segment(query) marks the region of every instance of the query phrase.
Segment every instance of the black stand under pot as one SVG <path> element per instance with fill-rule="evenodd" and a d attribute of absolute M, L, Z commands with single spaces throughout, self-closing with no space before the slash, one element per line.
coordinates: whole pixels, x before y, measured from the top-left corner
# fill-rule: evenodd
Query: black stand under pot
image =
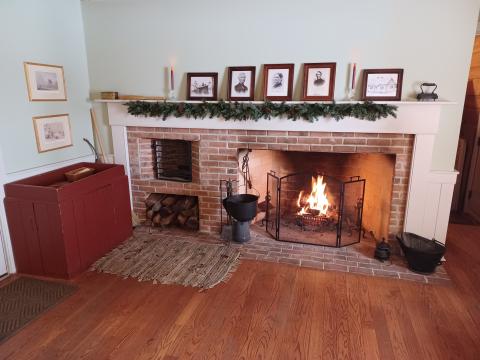
<path fill-rule="evenodd" d="M 228 215 L 234 219 L 232 227 L 232 237 L 234 241 L 242 243 L 250 240 L 250 221 L 254 219 L 257 213 L 257 205 L 259 197 L 251 194 L 238 194 L 226 197 L 223 201 L 223 205 L 226 210 Z"/>

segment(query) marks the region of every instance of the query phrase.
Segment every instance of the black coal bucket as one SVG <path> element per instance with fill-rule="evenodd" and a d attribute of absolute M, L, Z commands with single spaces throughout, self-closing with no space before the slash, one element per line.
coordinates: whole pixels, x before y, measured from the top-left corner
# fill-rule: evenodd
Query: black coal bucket
<path fill-rule="evenodd" d="M 232 195 L 224 199 L 223 200 L 223 205 L 227 212 L 229 216 L 240 222 L 244 222 L 252 220 L 256 216 L 257 212 L 257 205 L 259 197 L 255 195 L 249 194 L 239 194 L 235 195 Z"/>
<path fill-rule="evenodd" d="M 431 240 L 409 232 L 403 232 L 397 238 L 407 260 L 409 267 L 412 271 L 424 274 L 434 273 L 437 264 L 438 266 L 446 250 L 445 245 L 435 240 Z"/>

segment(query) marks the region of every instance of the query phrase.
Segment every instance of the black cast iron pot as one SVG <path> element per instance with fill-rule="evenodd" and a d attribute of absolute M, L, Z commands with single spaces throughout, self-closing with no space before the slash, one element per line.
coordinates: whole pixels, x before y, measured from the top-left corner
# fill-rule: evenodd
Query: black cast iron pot
<path fill-rule="evenodd" d="M 238 194 L 227 197 L 223 201 L 223 205 L 229 215 L 236 220 L 240 222 L 244 222 L 252 220 L 256 216 L 257 212 L 257 204 L 259 197 L 255 195 L 249 194 Z"/>

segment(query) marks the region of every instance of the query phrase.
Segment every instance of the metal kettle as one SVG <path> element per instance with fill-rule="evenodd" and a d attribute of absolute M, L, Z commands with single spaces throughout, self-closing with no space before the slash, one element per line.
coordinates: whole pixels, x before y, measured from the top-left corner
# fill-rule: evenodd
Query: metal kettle
<path fill-rule="evenodd" d="M 375 251 L 375 255 L 374 253 L 375 258 L 383 262 L 383 261 L 387 261 L 390 257 L 391 252 L 391 248 L 389 244 L 385 242 L 385 238 L 383 238 L 381 242 L 377 244 Z"/>

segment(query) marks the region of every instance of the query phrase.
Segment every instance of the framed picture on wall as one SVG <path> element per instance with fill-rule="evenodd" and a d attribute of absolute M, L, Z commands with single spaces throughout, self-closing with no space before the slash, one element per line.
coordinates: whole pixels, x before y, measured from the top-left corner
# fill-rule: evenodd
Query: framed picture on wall
<path fill-rule="evenodd" d="M 292 99 L 294 64 L 264 64 L 264 100 L 281 101 L 288 101 Z"/>
<path fill-rule="evenodd" d="M 304 63 L 304 70 L 303 93 L 303 101 L 332 101 L 334 96 L 336 63 Z"/>
<path fill-rule="evenodd" d="M 33 121 L 38 152 L 44 152 L 62 148 L 68 147 L 73 145 L 72 140 L 71 130 L 69 116 L 68 114 L 59 114 L 57 115 L 53 115 L 33 117 Z"/>
<path fill-rule="evenodd" d="M 228 100 L 239 101 L 250 101 L 254 99 L 255 74 L 256 70 L 255 66 L 246 66 L 242 67 L 228 67 Z"/>
<path fill-rule="evenodd" d="M 198 72 L 200 73 L 187 73 L 187 100 L 217 100 L 218 73 Z"/>
<path fill-rule="evenodd" d="M 32 101 L 66 101 L 67 99 L 63 67 L 56 65 L 51 65 L 28 62 L 24 62 L 24 68 L 27 85 L 29 100 Z"/>
<path fill-rule="evenodd" d="M 403 69 L 363 69 L 362 96 L 362 100 L 369 101 L 399 101 L 401 98 L 403 75 Z"/>

